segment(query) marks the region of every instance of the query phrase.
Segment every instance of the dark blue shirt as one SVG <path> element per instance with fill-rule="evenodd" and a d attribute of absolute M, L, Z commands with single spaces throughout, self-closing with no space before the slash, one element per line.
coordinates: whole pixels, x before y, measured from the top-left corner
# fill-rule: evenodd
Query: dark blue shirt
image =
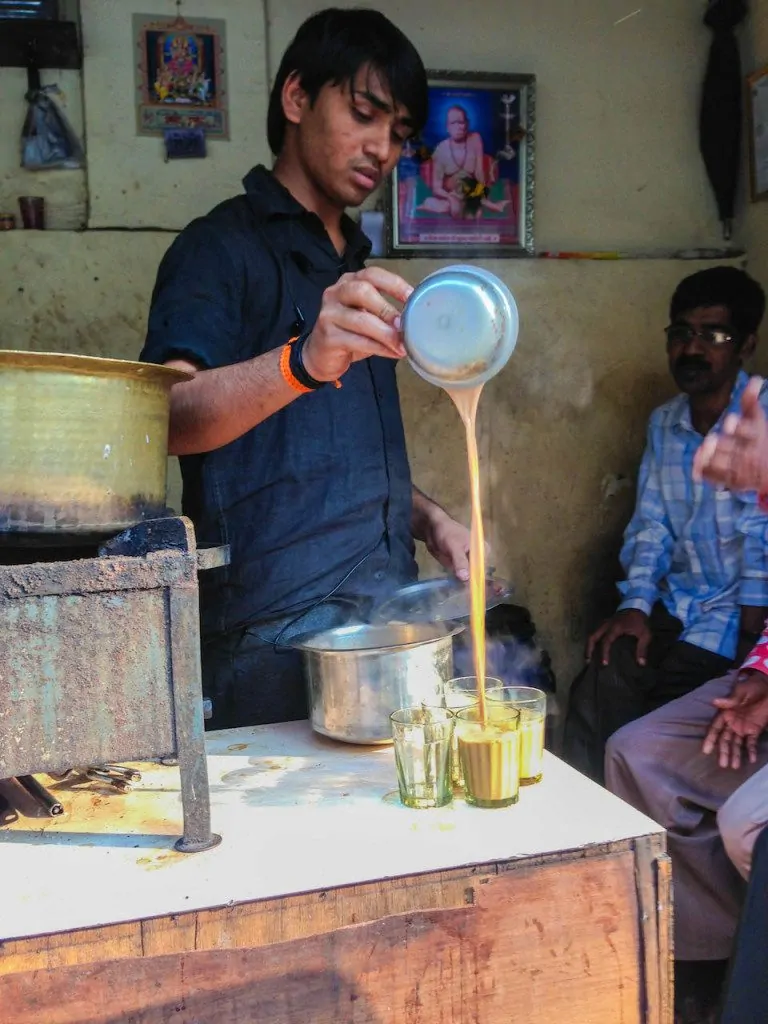
<path fill-rule="evenodd" d="M 231 545 L 231 565 L 201 574 L 202 631 L 209 638 L 252 624 L 296 614 L 329 596 L 370 598 L 390 587 L 416 579 L 411 523 L 412 489 L 393 361 L 373 358 L 352 364 L 338 390 L 331 385 L 297 399 L 230 444 L 206 454 L 182 457 L 183 512 L 193 520 L 199 543 Z M 142 360 L 161 363 L 173 358 L 186 358 L 205 370 L 242 362 L 285 344 L 302 323 L 311 329 L 319 312 L 322 294 L 344 271 L 361 269 L 370 250 L 369 242 L 351 220 L 343 221 L 348 250 L 340 258 L 318 217 L 304 209 L 264 167 L 256 167 L 244 180 L 246 193 L 225 202 L 189 225 L 175 240 L 159 266 Z"/>

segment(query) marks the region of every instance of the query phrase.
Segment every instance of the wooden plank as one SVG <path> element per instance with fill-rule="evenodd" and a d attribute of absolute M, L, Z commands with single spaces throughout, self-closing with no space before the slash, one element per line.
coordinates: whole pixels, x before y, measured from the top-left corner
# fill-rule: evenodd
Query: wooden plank
<path fill-rule="evenodd" d="M 528 868 L 480 878 L 473 888 L 473 903 L 458 908 L 402 914 L 254 949 L 216 950 L 104 962 L 52 971 L 41 970 L 7 975 L 0 979 L 0 1003 L 4 1008 L 4 1024 L 148 1024 L 309 1024 L 509 1024 L 513 1020 L 533 1024 L 643 1024 L 646 1019 L 634 851 Z"/>
<path fill-rule="evenodd" d="M 656 915 L 659 929 L 659 959 L 661 998 L 661 1009 L 660 1018 L 663 1024 L 671 1024 L 674 1012 L 674 960 L 672 863 L 670 855 L 664 853 L 657 856 L 656 861 L 658 898 Z"/>
<path fill-rule="evenodd" d="M 466 868 L 418 876 L 412 876 L 265 901 L 258 901 L 100 928 L 86 929 L 26 939 L 12 940 L 0 944 L 0 976 L 21 971 L 51 969 L 103 960 L 197 950 L 258 946 L 324 933 L 346 925 L 375 920 L 388 915 L 422 910 L 460 907 L 474 900 L 474 886 L 496 871 L 492 864 L 479 869 Z"/>
<path fill-rule="evenodd" d="M 645 1019 L 648 1024 L 661 1024 L 659 1020 L 661 996 L 660 989 L 659 950 L 659 939 L 657 917 L 654 908 L 657 902 L 656 876 L 654 865 L 654 850 L 646 837 L 637 841 L 635 855 L 635 865 L 637 892 L 640 916 L 640 927 L 641 955 L 646 1001 L 646 1010 Z"/>
<path fill-rule="evenodd" d="M 74 932 L 52 934 L 17 940 L 8 940 L 0 944 L 0 976 L 18 971 L 54 968 L 84 964 L 106 959 L 136 958 L 143 955 L 140 923 L 132 922 Z"/>
<path fill-rule="evenodd" d="M 251 902 L 109 926 L 70 931 L 0 943 L 0 975 L 39 969 L 52 969 L 110 959 L 219 948 L 244 948 L 306 937 L 395 914 L 424 910 L 456 908 L 476 902 L 478 886 L 485 886 L 501 873 L 623 853 L 634 847 L 624 842 L 551 855 L 389 879 L 269 900 Z"/>
<path fill-rule="evenodd" d="M 636 879 L 640 926 L 641 953 L 646 1001 L 645 1020 L 648 1024 L 665 1024 L 673 1018 L 673 968 L 671 950 L 671 861 L 666 852 L 666 842 L 663 836 L 640 837 L 636 842 Z"/>

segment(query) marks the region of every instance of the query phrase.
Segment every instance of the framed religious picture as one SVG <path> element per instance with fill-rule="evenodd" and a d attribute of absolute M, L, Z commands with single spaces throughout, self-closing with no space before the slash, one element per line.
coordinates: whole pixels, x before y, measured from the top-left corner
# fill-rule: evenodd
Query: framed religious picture
<path fill-rule="evenodd" d="M 387 252 L 389 256 L 452 258 L 479 256 L 525 256 L 534 254 L 535 112 L 535 77 L 530 75 L 429 71 L 429 120 L 418 137 L 408 140 L 386 190 Z"/>
<path fill-rule="evenodd" d="M 224 55 L 225 51 L 225 21 L 204 19 L 191 23 L 180 17 L 168 18 L 138 14 L 133 17 L 134 35 L 138 58 L 136 63 L 137 131 L 139 135 L 162 136 L 169 130 L 202 129 L 208 139 L 229 139 L 229 132 Z"/>
<path fill-rule="evenodd" d="M 749 76 L 747 82 L 751 199 L 756 201 L 768 198 L 768 66 Z"/>

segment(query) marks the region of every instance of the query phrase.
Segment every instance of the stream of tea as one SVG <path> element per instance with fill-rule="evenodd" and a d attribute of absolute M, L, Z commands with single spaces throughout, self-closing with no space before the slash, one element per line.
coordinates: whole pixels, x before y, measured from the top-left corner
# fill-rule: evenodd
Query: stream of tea
<path fill-rule="evenodd" d="M 471 498 L 470 564 L 470 623 L 474 662 L 478 693 L 480 720 L 484 728 L 487 724 L 487 713 L 485 689 L 486 667 L 486 636 L 485 631 L 486 595 L 485 545 L 481 497 L 476 423 L 478 406 L 483 384 L 474 387 L 445 389 L 454 403 L 465 426 Z"/>

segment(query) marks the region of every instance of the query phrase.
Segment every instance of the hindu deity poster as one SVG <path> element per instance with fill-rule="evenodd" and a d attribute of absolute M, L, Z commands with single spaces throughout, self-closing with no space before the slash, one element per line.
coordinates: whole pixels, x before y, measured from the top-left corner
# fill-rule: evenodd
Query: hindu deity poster
<path fill-rule="evenodd" d="M 134 15 L 133 25 L 138 57 L 136 69 L 137 109 L 137 131 L 139 135 L 162 136 L 167 129 L 195 128 L 204 130 L 207 139 L 229 139 L 224 55 L 225 49 L 225 21 L 208 19 L 191 23 L 181 18 L 161 18 L 149 15 Z"/>
<path fill-rule="evenodd" d="M 535 139 L 535 78 L 529 75 L 429 71 L 429 115 L 421 135 L 407 141 L 386 193 L 388 252 L 393 256 L 425 256 L 440 257 L 529 255 L 533 250 L 534 154 Z"/>

